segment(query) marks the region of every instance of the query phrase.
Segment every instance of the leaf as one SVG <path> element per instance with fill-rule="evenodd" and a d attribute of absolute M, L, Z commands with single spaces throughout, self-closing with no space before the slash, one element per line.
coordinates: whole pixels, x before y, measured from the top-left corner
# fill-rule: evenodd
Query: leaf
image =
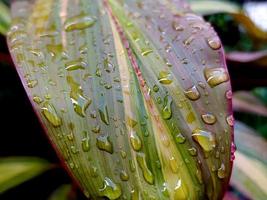
<path fill-rule="evenodd" d="M 13 20 L 11 30 L 8 34 L 8 43 L 20 77 L 31 102 L 52 143 L 74 178 L 87 196 L 93 199 L 102 198 L 115 199 L 119 198 L 134 199 L 220 199 L 227 187 L 232 166 L 230 158 L 233 133 L 233 120 L 231 104 L 231 90 L 228 73 L 225 64 L 224 53 L 219 39 L 211 27 L 199 16 L 192 14 L 187 4 L 179 0 L 149 0 L 145 1 L 129 0 L 122 2 L 118 0 L 102 1 L 65 1 L 40 0 L 36 1 L 13 1 L 12 6 L 12 16 Z M 15 31 L 12 27 L 19 27 Z"/>
<path fill-rule="evenodd" d="M 11 23 L 11 19 L 10 12 L 7 6 L 1 1 L 0 2 L 0 34 L 1 34 L 5 35 L 7 32 Z"/>
<path fill-rule="evenodd" d="M 68 200 L 70 199 L 69 196 L 71 189 L 71 185 L 66 184 L 64 185 L 63 185 L 56 189 L 49 198 L 48 200 Z"/>
<path fill-rule="evenodd" d="M 190 3 L 191 9 L 195 12 L 202 15 L 208 15 L 220 13 L 236 13 L 240 12 L 241 8 L 235 3 L 233 3 L 229 1 L 225 1 L 209 0 L 191 0 Z"/>
<path fill-rule="evenodd" d="M 28 157 L 10 157 L 6 158 L 1 158 L 0 161 L 0 175 L 1 173 L 0 182 L 0 194 L 11 188 L 15 187 L 20 184 L 32 178 L 41 174 L 50 168 L 50 164 L 48 163 L 44 160 L 38 158 Z"/>
<path fill-rule="evenodd" d="M 239 91 L 234 93 L 233 103 L 233 107 L 235 111 L 240 112 L 246 112 L 267 117 L 267 107 L 255 96 L 252 93 L 244 91 Z"/>

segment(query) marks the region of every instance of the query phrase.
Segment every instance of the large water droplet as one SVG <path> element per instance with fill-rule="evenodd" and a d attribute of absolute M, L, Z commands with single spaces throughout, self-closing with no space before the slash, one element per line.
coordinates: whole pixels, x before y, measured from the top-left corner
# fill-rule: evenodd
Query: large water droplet
<path fill-rule="evenodd" d="M 75 30 L 80 30 L 93 26 L 95 24 L 96 20 L 94 17 L 88 15 L 82 14 L 78 15 L 77 15 L 70 18 L 65 21 L 64 26 L 65 31 L 67 32 Z"/>
<path fill-rule="evenodd" d="M 85 117 L 86 115 L 86 110 L 90 104 L 91 104 L 92 100 L 84 96 L 83 91 L 80 85 L 74 81 L 74 80 L 71 76 L 67 76 L 67 81 L 71 89 L 70 93 L 70 97 L 73 105 L 74 106 L 74 110 L 76 113 L 82 117 Z"/>
<path fill-rule="evenodd" d="M 142 170 L 143 176 L 147 183 L 151 184 L 151 186 L 154 182 L 154 177 L 152 173 L 148 168 L 146 161 L 146 160 L 145 156 L 146 157 L 144 153 L 137 153 L 137 160 L 139 165 Z"/>
<path fill-rule="evenodd" d="M 171 74 L 165 71 L 161 71 L 159 74 L 159 75 L 158 79 L 161 84 L 166 84 L 167 85 L 172 83 L 173 81 L 171 77 Z"/>
<path fill-rule="evenodd" d="M 214 149 L 212 148 L 215 148 L 216 144 L 214 135 L 211 132 L 199 129 L 195 129 L 193 132 L 192 136 L 195 141 L 201 146 L 204 151 L 208 152 Z"/>
<path fill-rule="evenodd" d="M 99 135 L 96 139 L 96 144 L 99 149 L 107 152 L 111 154 L 113 153 L 113 146 L 110 140 L 109 141 L 109 136 L 105 135 Z"/>
<path fill-rule="evenodd" d="M 99 191 L 101 194 L 101 196 L 104 196 L 110 199 L 110 200 L 114 200 L 119 198 L 120 197 L 122 193 L 121 186 L 113 182 L 110 178 L 106 177 L 105 177 L 103 186 Z"/>
<path fill-rule="evenodd" d="M 139 151 L 141 148 L 142 147 L 142 143 L 140 138 L 135 131 L 131 131 L 130 134 L 130 140 L 132 148 L 136 151 Z"/>
<path fill-rule="evenodd" d="M 171 118 L 172 114 L 171 106 L 172 102 L 172 98 L 171 97 L 167 95 L 166 97 L 165 95 L 164 102 L 162 113 L 163 119 L 167 120 Z"/>
<path fill-rule="evenodd" d="M 193 101 L 195 101 L 199 99 L 200 98 L 200 94 L 196 86 L 195 85 L 186 90 L 184 92 L 187 98 Z"/>
<path fill-rule="evenodd" d="M 217 119 L 216 118 L 213 114 L 209 113 L 208 113 L 201 115 L 201 117 L 204 122 L 205 123 L 211 125 L 215 123 L 216 123 Z"/>
<path fill-rule="evenodd" d="M 204 71 L 204 75 L 206 79 L 206 80 L 210 86 L 210 87 L 214 87 L 222 83 L 229 81 L 229 77 L 228 73 L 225 68 L 205 68 Z"/>
<path fill-rule="evenodd" d="M 42 113 L 45 117 L 54 127 L 58 127 L 62 125 L 62 121 L 60 117 L 58 116 L 56 111 L 52 104 L 51 104 L 48 102 L 44 102 L 42 109 Z"/>

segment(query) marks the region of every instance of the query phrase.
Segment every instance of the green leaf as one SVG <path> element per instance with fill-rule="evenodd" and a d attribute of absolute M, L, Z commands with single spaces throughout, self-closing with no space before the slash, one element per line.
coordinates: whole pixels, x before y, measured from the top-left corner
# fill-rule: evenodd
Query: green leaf
<path fill-rule="evenodd" d="M 51 165 L 47 162 L 44 160 L 38 158 L 28 157 L 10 157 L 6 158 L 1 158 L 0 161 L 0 194 L 11 188 L 15 187 L 20 184 L 32 178 L 41 174 L 45 171 L 49 169 Z"/>
<path fill-rule="evenodd" d="M 11 19 L 10 12 L 7 6 L 1 1 L 0 2 L 0 34 L 4 34 L 4 36 L 7 32 L 11 23 Z"/>
<path fill-rule="evenodd" d="M 69 195 L 71 190 L 71 185 L 67 184 L 65 185 L 63 185 L 56 189 L 49 198 L 48 200 L 67 200 L 69 199 Z"/>
<path fill-rule="evenodd" d="M 231 173 L 233 152 L 231 152 L 233 133 L 233 120 L 231 104 L 232 93 L 221 42 L 212 28 L 200 17 L 191 12 L 186 2 L 178 0 L 126 0 L 94 1 L 96 0 L 66 1 L 39 0 L 35 1 L 13 1 L 12 8 L 13 25 L 8 34 L 8 43 L 20 77 L 31 102 L 52 143 L 61 157 L 71 174 L 87 196 L 93 199 L 103 198 L 114 199 L 124 198 L 129 199 L 220 199 L 227 187 Z"/>
<path fill-rule="evenodd" d="M 195 12 L 202 15 L 208 15 L 220 13 L 236 13 L 240 12 L 241 8 L 235 3 L 229 2 L 231 1 L 227 1 L 219 0 L 221 1 L 215 0 L 191 0 L 190 3 L 191 9 Z"/>

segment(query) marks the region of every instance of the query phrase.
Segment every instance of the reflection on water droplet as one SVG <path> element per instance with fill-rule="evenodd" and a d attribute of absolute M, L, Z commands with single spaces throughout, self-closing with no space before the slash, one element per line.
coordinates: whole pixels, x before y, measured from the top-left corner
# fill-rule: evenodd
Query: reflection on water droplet
<path fill-rule="evenodd" d="M 210 48 L 214 49 L 212 50 L 217 50 L 221 48 L 221 43 L 218 37 L 210 39 L 208 39 L 207 42 Z"/>
<path fill-rule="evenodd" d="M 192 137 L 202 148 L 204 151 L 208 152 L 212 150 L 213 150 L 213 147 L 214 149 L 216 145 L 215 141 L 215 138 L 213 134 L 211 132 L 199 129 L 195 129 L 193 132 Z"/>
<path fill-rule="evenodd" d="M 186 90 L 184 92 L 187 98 L 193 101 L 195 101 L 199 99 L 200 98 L 200 94 L 196 86 L 195 85 Z"/>
<path fill-rule="evenodd" d="M 229 77 L 228 73 L 225 68 L 205 68 L 204 71 L 204 75 L 208 83 L 212 88 L 222 83 L 229 81 Z"/>
<path fill-rule="evenodd" d="M 144 153 L 137 153 L 136 158 L 138 162 L 139 166 L 142 170 L 143 176 L 146 182 L 152 185 L 153 183 L 154 185 L 154 177 L 152 173 L 148 168 L 146 161 L 146 160 L 145 156 L 146 157 Z"/>
<path fill-rule="evenodd" d="M 105 135 L 99 135 L 96 139 L 96 144 L 99 149 L 107 152 L 111 154 L 113 153 L 113 146 L 109 139 L 109 136 Z"/>
<path fill-rule="evenodd" d="M 42 109 L 42 113 L 45 117 L 54 127 L 58 127 L 62 125 L 62 121 L 60 117 L 58 116 L 56 111 L 52 104 L 51 104 L 48 102 L 44 102 Z"/>
<path fill-rule="evenodd" d="M 233 115 L 228 115 L 230 116 L 226 117 L 227 124 L 232 127 L 234 126 L 234 119 Z"/>
<path fill-rule="evenodd" d="M 140 138 L 135 131 L 131 131 L 130 134 L 130 140 L 132 147 L 135 151 L 139 151 L 141 149 L 142 145 L 141 139 Z"/>
<path fill-rule="evenodd" d="M 65 21 L 64 26 L 65 31 L 67 32 L 75 30 L 81 30 L 90 27 L 94 25 L 96 21 L 94 17 L 88 15 L 80 14 L 81 15 L 77 15 L 70 18 Z"/>
<path fill-rule="evenodd" d="M 186 138 L 180 133 L 178 133 L 175 138 L 175 139 L 179 144 L 183 144 L 186 140 Z"/>
<path fill-rule="evenodd" d="M 173 81 L 171 77 L 171 74 L 165 71 L 161 71 L 159 74 L 159 75 L 158 79 L 161 84 L 166 84 L 167 85 L 172 83 Z"/>
<path fill-rule="evenodd" d="M 102 197 L 103 196 L 104 196 L 110 199 L 110 200 L 114 200 L 119 198 L 120 197 L 122 193 L 121 186 L 113 182 L 110 178 L 106 177 L 105 177 L 103 186 L 99 191 Z"/>
<path fill-rule="evenodd" d="M 164 102 L 162 113 L 163 119 L 167 120 L 171 118 L 172 116 L 172 112 L 171 107 L 172 103 L 172 99 L 171 97 L 167 95 L 166 97 L 165 95 Z"/>
<path fill-rule="evenodd" d="M 213 114 L 209 113 L 207 113 L 202 115 L 201 116 L 201 117 L 204 123 L 211 125 L 215 123 L 216 123 L 217 119 L 216 118 Z"/>
<path fill-rule="evenodd" d="M 226 173 L 225 164 L 224 166 L 223 162 L 218 170 L 217 174 L 220 179 L 224 179 L 226 177 Z"/>
<path fill-rule="evenodd" d="M 83 91 L 80 85 L 74 81 L 74 80 L 71 76 L 67 76 L 67 81 L 71 89 L 70 93 L 70 97 L 74 108 L 74 110 L 79 116 L 84 117 L 86 116 L 86 110 L 90 104 L 91 104 L 92 100 L 84 96 Z"/>

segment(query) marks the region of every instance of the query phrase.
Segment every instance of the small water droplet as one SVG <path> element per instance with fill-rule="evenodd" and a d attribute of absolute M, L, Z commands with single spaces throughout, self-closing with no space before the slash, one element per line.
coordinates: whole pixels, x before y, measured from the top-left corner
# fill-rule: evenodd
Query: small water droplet
<path fill-rule="evenodd" d="M 227 124 L 232 127 L 234 126 L 235 121 L 233 115 L 230 115 L 226 117 Z"/>
<path fill-rule="evenodd" d="M 183 144 L 186 140 L 186 138 L 180 133 L 178 133 L 175 138 L 175 139 L 179 144 Z"/>
<path fill-rule="evenodd" d="M 186 97 L 191 100 L 194 101 L 198 100 L 200 98 L 200 94 L 196 86 L 195 85 L 193 86 L 188 89 L 184 91 Z"/>
<path fill-rule="evenodd" d="M 211 132 L 199 129 L 195 129 L 193 132 L 192 137 L 202 148 L 204 151 L 208 152 L 212 150 L 213 150 L 213 147 L 214 149 L 216 145 L 215 141 L 215 138 L 213 134 Z"/>
<path fill-rule="evenodd" d="M 179 167 L 177 162 L 175 158 L 173 157 L 172 156 L 169 160 L 169 164 L 171 169 L 173 173 L 178 173 Z"/>
<path fill-rule="evenodd" d="M 193 35 L 189 36 L 186 40 L 184 40 L 183 44 L 184 42 L 184 45 L 188 46 L 189 45 L 194 41 L 195 37 Z"/>
<path fill-rule="evenodd" d="M 135 151 L 139 151 L 141 149 L 142 145 L 141 139 L 140 138 L 135 131 L 131 131 L 130 134 L 130 140 L 132 147 Z"/>
<path fill-rule="evenodd" d="M 140 200 L 138 191 L 133 189 L 132 191 L 131 189 L 131 200 Z"/>
<path fill-rule="evenodd" d="M 48 102 L 44 102 L 42 109 L 42 113 L 45 117 L 54 127 L 58 127 L 62 125 L 62 121 L 60 117 L 58 116 L 56 111 L 53 105 Z"/>
<path fill-rule="evenodd" d="M 93 127 L 91 131 L 94 133 L 99 133 L 100 131 L 100 127 L 101 126 L 97 125 Z"/>
<path fill-rule="evenodd" d="M 110 200 L 114 200 L 119 198 L 120 197 L 122 193 L 121 186 L 113 182 L 110 178 L 106 177 L 105 176 L 103 187 L 98 191 L 102 194 L 101 195 L 106 197 L 110 199 Z"/>
<path fill-rule="evenodd" d="M 211 125 L 216 123 L 217 119 L 214 115 L 210 113 L 206 113 L 206 114 L 201 115 L 201 117 L 204 123 Z"/>
<path fill-rule="evenodd" d="M 96 76 L 101 77 L 102 76 L 102 72 L 101 72 L 100 68 L 97 68 L 95 74 Z"/>
<path fill-rule="evenodd" d="M 161 71 L 159 74 L 159 75 L 158 79 L 161 84 L 166 84 L 167 85 L 172 83 L 173 81 L 171 77 L 171 74 L 165 71 Z"/>
<path fill-rule="evenodd" d="M 207 42 L 210 48 L 214 49 L 212 50 L 217 50 L 221 48 L 221 43 L 219 39 L 220 38 L 215 37 L 217 38 L 212 38 L 207 40 Z"/>
<path fill-rule="evenodd" d="M 165 197 L 169 197 L 169 192 L 168 189 L 169 191 L 167 183 L 165 181 L 162 186 L 161 192 Z"/>
<path fill-rule="evenodd" d="M 129 127 L 133 128 L 137 125 L 137 121 L 131 117 L 130 116 L 126 116 L 126 122 Z"/>
<path fill-rule="evenodd" d="M 137 153 L 137 156 L 136 154 L 137 161 L 139 165 L 142 170 L 143 176 L 146 182 L 152 185 L 153 183 L 154 185 L 154 177 L 152 173 L 148 168 L 146 161 L 146 157 L 144 153 Z"/>
<path fill-rule="evenodd" d="M 65 21 L 64 26 L 65 31 L 67 32 L 75 30 L 80 30 L 88 28 L 94 25 L 96 21 L 97 20 L 93 17 L 88 15 L 82 14 L 78 15 L 77 15 L 70 18 Z"/>
<path fill-rule="evenodd" d="M 79 59 L 77 60 L 70 61 L 65 64 L 65 69 L 68 71 L 72 71 L 80 69 L 82 70 L 86 68 L 85 67 L 87 66 L 87 63 L 84 62 Z"/>
<path fill-rule="evenodd" d="M 125 170 L 121 170 L 120 175 L 120 179 L 123 181 L 128 181 L 129 180 L 129 176 L 127 172 Z"/>
<path fill-rule="evenodd" d="M 172 24 L 172 28 L 176 31 L 183 31 L 184 29 L 184 27 L 177 22 L 175 21 L 173 21 Z"/>
<path fill-rule="evenodd" d="M 172 112 L 171 107 L 172 103 L 172 99 L 171 97 L 167 95 L 166 97 L 165 95 L 164 102 L 162 113 L 163 119 L 167 120 L 171 118 L 172 116 Z"/>
<path fill-rule="evenodd" d="M 27 86 L 30 88 L 34 88 L 36 85 L 37 87 L 38 81 L 35 79 L 31 80 L 28 80 L 27 82 Z"/>
<path fill-rule="evenodd" d="M 233 96 L 232 92 L 233 91 L 229 90 L 228 91 L 227 90 L 225 94 L 226 98 L 226 99 L 231 100 Z"/>
<path fill-rule="evenodd" d="M 41 104 L 43 102 L 42 98 L 36 95 L 33 96 L 33 101 L 38 104 Z"/>
<path fill-rule="evenodd" d="M 224 166 L 223 162 L 218 170 L 217 174 L 220 179 L 224 179 L 226 177 L 226 173 L 225 164 Z"/>
<path fill-rule="evenodd" d="M 153 50 L 149 48 L 144 48 L 142 49 L 141 50 L 141 54 L 142 56 L 146 56 L 151 53 L 153 52 Z"/>
<path fill-rule="evenodd" d="M 101 105 L 103 106 L 99 107 L 98 112 L 99 110 L 100 117 L 103 123 L 106 123 L 104 124 L 109 125 L 109 118 L 108 109 L 106 105 Z"/>
<path fill-rule="evenodd" d="M 108 135 L 99 135 L 96 139 L 96 144 L 99 149 L 107 152 L 111 154 L 113 153 L 113 146 L 110 140 Z"/>
<path fill-rule="evenodd" d="M 228 73 L 225 68 L 205 68 L 204 71 L 204 75 L 206 79 L 206 80 L 210 86 L 211 87 L 213 88 L 214 87 L 225 82 L 229 81 L 229 77 Z"/>
<path fill-rule="evenodd" d="M 159 87 L 156 85 L 153 86 L 153 91 L 157 93 L 159 91 Z"/>
<path fill-rule="evenodd" d="M 127 157 L 127 153 L 125 151 L 121 150 L 120 153 L 121 157 L 124 159 Z"/>
<path fill-rule="evenodd" d="M 185 185 L 183 185 L 181 179 L 179 179 L 176 184 L 174 190 L 174 199 L 184 200 L 188 199 L 188 191 Z"/>
<path fill-rule="evenodd" d="M 84 152 L 88 152 L 90 149 L 90 139 L 89 135 L 87 131 L 83 131 L 84 138 L 83 136 L 82 141 L 82 149 Z"/>
<path fill-rule="evenodd" d="M 197 156 L 197 149 L 193 147 L 191 148 L 188 149 L 188 150 L 191 156 Z"/>
<path fill-rule="evenodd" d="M 72 153 L 75 154 L 77 154 L 79 151 L 76 146 L 72 145 L 70 148 Z"/>

